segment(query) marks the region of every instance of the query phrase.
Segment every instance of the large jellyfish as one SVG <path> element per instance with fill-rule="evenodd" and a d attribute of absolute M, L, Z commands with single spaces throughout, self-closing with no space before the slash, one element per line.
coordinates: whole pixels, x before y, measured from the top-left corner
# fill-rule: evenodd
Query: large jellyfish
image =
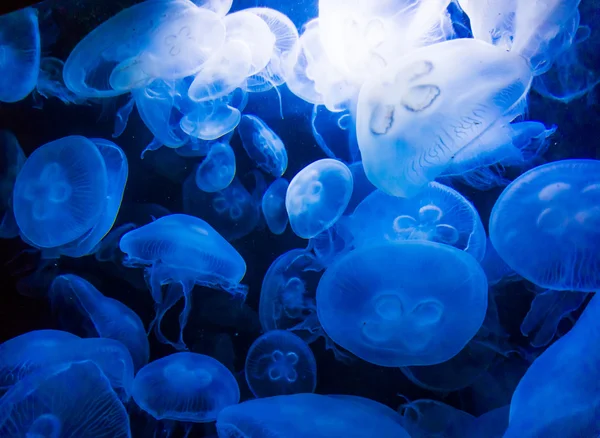
<path fill-rule="evenodd" d="M 0 238 L 13 238 L 19 236 L 19 229 L 15 220 L 13 209 L 13 191 L 16 179 L 26 159 L 25 155 L 16 138 L 10 131 L 2 130 L 0 132 Z"/>
<path fill-rule="evenodd" d="M 285 146 L 279 137 L 266 124 L 266 123 L 256 116 L 250 115 L 243 115 L 238 128 L 238 132 L 242 141 L 243 146 L 248 155 L 256 164 L 261 169 L 277 178 L 282 176 L 286 171 L 288 163 L 288 158 Z"/>
<path fill-rule="evenodd" d="M 416 196 L 409 199 L 390 196 L 379 190 L 374 191 L 357 206 L 351 218 L 351 232 L 354 238 L 354 246 L 359 247 L 381 243 L 408 240 L 427 240 L 447 244 L 467 252 L 478 260 L 482 260 L 485 254 L 486 240 L 485 230 L 478 213 L 472 204 L 454 189 L 432 181 Z"/>
<path fill-rule="evenodd" d="M 490 217 L 490 239 L 501 258 L 517 273 L 540 287 L 556 290 L 593 292 L 600 289 L 600 254 L 598 250 L 600 243 L 600 160 L 563 160 L 534 168 L 513 181 L 502 193 L 495 204 Z"/>
<path fill-rule="evenodd" d="M 300 171 L 291 181 L 286 194 L 286 206 L 292 230 L 300 237 L 307 239 L 312 238 L 330 227 L 338 220 L 345 210 L 352 194 L 353 186 L 352 174 L 346 165 L 339 161 L 331 159 L 322 159 L 310 164 Z"/>
<path fill-rule="evenodd" d="M 215 421 L 219 412 L 228 406 L 239 403 L 240 394 L 238 384 L 231 372 L 221 363 L 211 357 L 200 354 L 183 352 L 170 355 L 152 362 L 140 370 L 134 379 L 132 395 L 135 401 L 142 409 L 158 420 L 164 419 L 198 423 Z"/>
<path fill-rule="evenodd" d="M 0 101 L 10 103 L 20 101 L 29 95 L 37 84 L 40 62 L 40 32 L 38 26 L 38 14 L 35 8 L 26 8 L 21 10 L 0 16 Z"/>
<path fill-rule="evenodd" d="M 224 189 L 230 184 L 234 177 L 236 172 L 236 162 L 234 153 L 231 147 L 228 143 L 223 143 L 219 142 L 212 145 L 206 157 L 196 170 L 195 179 L 196 184 L 200 190 L 207 192 L 216 192 Z"/>
<path fill-rule="evenodd" d="M 314 392 L 316 385 L 316 362 L 310 347 L 299 337 L 288 331 L 274 330 L 266 333 L 254 341 L 247 354 L 244 371 L 249 388 L 256 397 L 269 397 L 279 395 Z"/>
<path fill-rule="evenodd" d="M 285 231 L 288 223 L 288 218 L 285 206 L 285 200 L 287 191 L 289 184 L 287 180 L 282 178 L 277 178 L 267 189 L 263 196 L 261 204 L 264 217 L 269 229 L 273 234 L 280 235 Z"/>
<path fill-rule="evenodd" d="M 246 265 L 242 257 L 224 238 L 207 223 L 196 217 L 180 214 L 176 214 L 163 217 L 138 229 L 131 231 L 123 236 L 120 242 L 120 250 L 127 254 L 125 264 L 132 267 L 141 266 L 145 267 L 147 281 L 156 305 L 157 314 L 152 324 L 158 339 L 179 349 L 186 349 L 182 336 L 190 313 L 192 293 L 195 284 L 224 290 L 233 294 L 247 294 L 246 289 L 239 284 L 246 272 Z M 178 341 L 172 342 L 162 334 L 161 321 L 165 314 L 181 297 L 185 300 L 185 306 L 179 317 L 180 330 Z M 163 294 L 163 286 L 167 287 Z"/>
<path fill-rule="evenodd" d="M 372 76 L 361 89 L 357 109 L 357 136 L 365 170 L 370 181 L 382 191 L 395 196 L 411 197 L 443 172 L 457 153 L 476 140 L 497 123 L 506 124 L 522 113 L 526 96 L 533 78 L 528 63 L 520 56 L 475 39 L 456 39 L 415 50 L 387 67 L 381 75 Z"/>
<path fill-rule="evenodd" d="M 325 332 L 337 343 L 366 361 L 382 366 L 395 367 L 414 365 L 431 365 L 449 360 L 463 348 L 481 327 L 486 313 L 488 293 L 485 274 L 475 259 L 470 255 L 451 246 L 427 241 L 405 241 L 361 248 L 345 255 L 328 268 L 319 283 L 317 291 L 317 311 Z"/>

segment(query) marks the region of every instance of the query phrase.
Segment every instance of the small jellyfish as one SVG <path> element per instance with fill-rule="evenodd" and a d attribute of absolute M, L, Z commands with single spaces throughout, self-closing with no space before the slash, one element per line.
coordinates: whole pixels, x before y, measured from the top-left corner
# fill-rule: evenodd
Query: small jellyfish
<path fill-rule="evenodd" d="M 456 355 L 471 340 L 483 323 L 486 311 L 488 294 L 486 277 L 478 262 L 470 255 L 451 246 L 429 241 L 403 241 L 359 248 L 345 255 L 328 268 L 319 281 L 316 300 L 319 319 L 326 333 L 338 344 L 366 361 L 382 366 L 395 367 L 414 365 L 431 365 L 447 361 Z"/>
<path fill-rule="evenodd" d="M 65 87 L 63 79 L 64 62 L 58 58 L 50 57 L 43 57 L 40 62 L 40 69 L 37 84 L 35 89 L 34 98 L 37 104 L 36 107 L 42 108 L 43 104 L 39 99 L 38 95 L 46 99 L 56 98 L 65 104 L 88 105 L 89 103 L 87 99 L 79 96 Z"/>
<path fill-rule="evenodd" d="M 19 229 L 15 220 L 13 209 L 13 191 L 16 179 L 26 159 L 25 155 L 15 136 L 10 131 L 2 130 L 0 132 L 0 238 L 13 238 L 19 236 Z"/>
<path fill-rule="evenodd" d="M 285 231 L 288 223 L 288 217 L 285 205 L 286 194 L 289 184 L 287 180 L 282 178 L 279 178 L 270 185 L 264 194 L 262 200 L 262 211 L 269 229 L 273 234 L 280 235 Z"/>
<path fill-rule="evenodd" d="M 260 169 L 272 175 L 276 178 L 281 177 L 286 171 L 288 163 L 288 158 L 285 146 L 279 137 L 258 117 L 251 115 L 243 115 L 238 128 L 238 132 L 242 141 L 243 146 L 248 155 L 256 164 Z"/>
<path fill-rule="evenodd" d="M 600 263 L 600 254 L 597 249 L 600 244 L 600 160 L 563 160 L 539 166 L 521 175 L 504 190 L 496 202 L 491 213 L 489 229 L 491 242 L 502 259 L 518 274 L 540 287 L 556 290 L 590 292 L 597 291 L 600 287 L 599 269 Z"/>
<path fill-rule="evenodd" d="M 292 230 L 300 237 L 307 239 L 312 238 L 330 227 L 338 220 L 345 210 L 352 194 L 353 186 L 352 174 L 346 165 L 333 159 L 323 159 L 312 163 L 300 171 L 291 181 L 286 196 L 286 206 Z"/>
<path fill-rule="evenodd" d="M 136 376 L 133 385 L 133 398 L 139 407 L 158 420 L 172 420 L 196 423 L 201 423 L 215 421 L 218 415 L 224 408 L 239 403 L 240 395 L 238 384 L 231 372 L 222 364 L 209 356 L 193 353 L 175 353 L 152 362 L 140 370 Z"/>
<path fill-rule="evenodd" d="M 196 171 L 195 178 L 196 184 L 200 190 L 211 193 L 225 189 L 231 182 L 235 176 L 236 168 L 236 164 L 234 152 L 229 144 L 220 142 L 212 145 L 207 156 L 204 160 L 198 167 Z"/>
<path fill-rule="evenodd" d="M 254 341 L 247 354 L 244 371 L 250 389 L 257 398 L 288 394 L 307 393 L 314 392 L 316 385 L 316 361 L 310 348 L 302 339 L 290 332 L 281 330 L 275 330 L 266 333 Z"/>

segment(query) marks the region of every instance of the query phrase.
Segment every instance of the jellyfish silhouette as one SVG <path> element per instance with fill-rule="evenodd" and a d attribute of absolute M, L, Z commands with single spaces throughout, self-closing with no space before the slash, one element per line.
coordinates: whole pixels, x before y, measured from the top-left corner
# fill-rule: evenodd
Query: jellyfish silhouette
<path fill-rule="evenodd" d="M 288 218 L 285 206 L 285 201 L 287 190 L 289 186 L 288 181 L 282 178 L 277 178 L 268 188 L 264 194 L 261 202 L 262 210 L 265 220 L 270 231 L 274 234 L 278 235 L 284 232 L 288 223 Z"/>

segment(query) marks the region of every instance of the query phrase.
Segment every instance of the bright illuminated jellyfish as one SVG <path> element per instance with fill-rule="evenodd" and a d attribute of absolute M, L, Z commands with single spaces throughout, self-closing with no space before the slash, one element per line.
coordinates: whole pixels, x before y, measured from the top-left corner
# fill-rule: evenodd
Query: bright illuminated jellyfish
<path fill-rule="evenodd" d="M 338 220 L 345 210 L 352 194 L 353 186 L 352 174 L 346 165 L 337 160 L 329 159 L 323 159 L 311 163 L 299 172 L 291 181 L 286 196 L 286 206 L 292 230 L 300 237 L 307 239 L 312 238 L 330 227 Z"/>
<path fill-rule="evenodd" d="M 575 325 L 568 333 L 548 347 L 529 367 L 514 391 L 510 406 L 509 426 L 504 437 L 509 438 L 528 436 L 553 436 L 558 432 L 562 436 L 596 436 L 600 435 L 599 411 L 600 407 L 599 373 L 600 353 L 597 348 L 589 348 L 600 343 L 600 333 L 598 329 L 598 319 L 600 315 L 600 297 L 594 296 Z"/>
<path fill-rule="evenodd" d="M 145 267 L 145 273 L 155 304 L 156 316 L 151 324 L 159 341 L 173 346 L 178 349 L 186 349 L 183 334 L 191 308 L 191 296 L 195 284 L 223 290 L 233 294 L 246 294 L 247 290 L 239 284 L 245 274 L 246 265 L 242 257 L 224 238 L 207 223 L 196 217 L 180 214 L 175 214 L 160 218 L 124 235 L 119 243 L 121 251 L 127 254 L 124 264 L 131 267 L 140 266 Z M 182 298 L 186 304 L 179 317 L 180 333 L 177 342 L 169 341 L 162 333 L 161 322 L 166 312 Z"/>
<path fill-rule="evenodd" d="M 600 254 L 597 249 L 600 244 L 600 160 L 563 160 L 537 167 L 523 174 L 509 185 L 498 198 L 490 216 L 490 239 L 501 258 L 518 274 L 542 288 L 591 292 L 600 289 L 600 279 L 598 275 L 600 263 Z"/>
<path fill-rule="evenodd" d="M 507 50 L 511 49 L 513 43 L 514 31 L 514 21 L 518 0 L 490 1 L 464 0 L 459 0 L 460 6 L 468 16 L 470 21 L 473 37 Z"/>
<path fill-rule="evenodd" d="M 155 78 L 170 80 L 179 79 L 196 73 L 207 59 L 222 46 L 225 36 L 225 28 L 219 16 L 210 10 L 198 7 L 186 0 L 153 0 L 127 8 L 93 30 L 75 47 L 66 61 L 63 75 L 66 86 L 77 95 L 85 97 L 109 97 L 123 94 L 133 89 L 146 86 Z"/>
<path fill-rule="evenodd" d="M 557 291 L 548 290 L 537 293 L 531 304 L 530 310 L 525 317 L 521 325 L 521 333 L 531 338 L 530 343 L 533 347 L 539 348 L 550 344 L 554 339 L 561 321 L 575 311 L 581 307 L 587 297 L 587 293 L 564 291 Z"/>
<path fill-rule="evenodd" d="M 13 189 L 18 175 L 26 159 L 25 155 L 16 138 L 12 132 L 4 130 L 0 130 L 0 222 L 0 238 L 13 238 L 19 236 L 19 229 L 15 220 L 13 209 Z"/>
<path fill-rule="evenodd" d="M 287 151 L 284 144 L 274 131 L 267 126 L 265 122 L 256 116 L 250 115 L 244 115 L 241 119 L 238 130 L 244 148 L 250 158 L 256 163 L 257 167 L 277 178 L 282 176 L 286 171 L 288 163 Z"/>
<path fill-rule="evenodd" d="M 258 203 L 240 181 L 238 177 L 234 177 L 230 185 L 220 191 L 209 193 L 201 191 L 196 184 L 193 173 L 183 184 L 183 197 L 184 213 L 199 217 L 214 225 L 215 229 L 227 240 L 232 241 L 247 235 L 258 226 L 260 216 L 260 207 Z"/>
<path fill-rule="evenodd" d="M 470 255 L 451 246 L 427 241 L 404 241 L 360 248 L 343 256 L 326 270 L 318 285 L 316 300 L 319 319 L 326 333 L 338 344 L 366 361 L 382 366 L 395 367 L 414 365 L 433 365 L 451 359 L 466 345 L 481 327 L 486 313 L 488 293 L 486 277 L 476 260 Z M 435 276 L 430 275 L 434 266 Z"/>
<path fill-rule="evenodd" d="M 149 361 L 149 345 L 143 323 L 137 314 L 128 307 L 116 300 L 105 296 L 91 284 L 82 278 L 75 275 L 68 274 L 56 277 L 51 286 L 49 296 L 53 310 L 57 314 L 63 328 L 84 337 L 97 337 L 113 339 L 122 342 L 128 349 L 133 360 L 135 370 L 137 371 Z"/>
<path fill-rule="evenodd" d="M 307 393 L 314 392 L 316 385 L 316 361 L 310 348 L 301 338 L 288 331 L 277 330 L 267 332 L 254 341 L 247 354 L 244 371 L 249 388 L 257 398 L 288 394 Z"/>
<path fill-rule="evenodd" d="M 236 166 L 235 155 L 230 145 L 226 143 L 214 143 L 211 147 L 207 156 L 201 164 L 197 168 L 195 176 L 195 182 L 199 189 L 206 192 L 215 192 L 225 189 L 231 182 L 235 176 Z"/>
<path fill-rule="evenodd" d="M 360 403 L 347 398 L 313 394 L 292 394 L 251 400 L 223 409 L 217 419 L 217 430 L 220 438 L 233 437 L 260 438 L 267 436 L 274 438 L 299 438 L 304 437 L 323 438 L 336 437 L 359 438 L 374 436 L 381 438 L 410 438 L 405 430 L 386 412 L 372 408 L 370 404 Z"/>
<path fill-rule="evenodd" d="M 382 73 L 367 80 L 360 91 L 357 110 L 357 136 L 366 174 L 370 181 L 382 191 L 395 196 L 412 197 L 427 184 L 443 173 L 458 152 L 468 146 L 496 124 L 506 124 L 522 113 L 526 96 L 531 84 L 532 76 L 528 63 L 520 56 L 478 40 L 464 38 L 442 42 L 413 51 L 386 68 Z"/>
<path fill-rule="evenodd" d="M 36 85 L 39 73 L 40 59 L 40 37 L 37 10 L 33 8 L 27 8 L 0 16 L 0 101 L 10 103 L 22 100 L 32 92 Z"/>
<path fill-rule="evenodd" d="M 183 352 L 172 354 L 152 362 L 140 370 L 134 379 L 132 395 L 135 401 L 142 409 L 158 420 L 171 420 L 198 423 L 215 421 L 219 412 L 228 406 L 239 403 L 240 394 L 238 384 L 231 372 L 217 360 L 201 354 Z"/>
<path fill-rule="evenodd" d="M 471 436 L 469 435 L 464 435 L 472 426 L 475 420 L 474 416 L 439 401 L 426 399 L 422 399 L 404 404 L 399 407 L 399 412 L 401 416 L 401 423 L 412 438 L 441 437 L 448 437 Z"/>
<path fill-rule="evenodd" d="M 288 223 L 288 218 L 285 206 L 285 200 L 286 194 L 289 184 L 287 180 L 282 178 L 279 178 L 270 185 L 264 194 L 262 200 L 262 211 L 269 230 L 274 234 L 279 235 L 285 231 Z"/>
<path fill-rule="evenodd" d="M 31 375 L 19 382 L 7 392 L 0 402 L 0 435 L 6 437 L 93 438 L 102 436 L 120 438 L 131 438 L 128 414 L 125 408 L 112 389 L 109 382 L 97 365 L 90 361 L 83 361 L 45 368 L 38 374 Z"/>
<path fill-rule="evenodd" d="M 23 166 L 16 180 L 13 195 L 13 203 L 15 218 L 22 235 L 35 246 L 46 248 L 57 247 L 79 238 L 93 227 L 101 216 L 106 206 L 107 190 L 107 170 L 103 157 L 94 143 L 84 137 L 70 136 L 46 144 L 35 150 L 29 157 Z"/>
<path fill-rule="evenodd" d="M 417 196 L 409 199 L 390 196 L 379 190 L 374 191 L 357 206 L 351 218 L 351 232 L 354 237 L 354 246 L 360 247 L 389 241 L 393 242 L 407 240 L 427 240 L 447 244 L 469 253 L 477 260 L 482 260 L 485 254 L 486 242 L 485 231 L 478 213 L 472 204 L 458 192 L 451 188 L 433 181 L 423 188 Z"/>
<path fill-rule="evenodd" d="M 230 10 L 234 0 L 192 0 L 193 3 L 199 7 L 208 9 L 216 13 L 220 17 L 224 17 Z"/>

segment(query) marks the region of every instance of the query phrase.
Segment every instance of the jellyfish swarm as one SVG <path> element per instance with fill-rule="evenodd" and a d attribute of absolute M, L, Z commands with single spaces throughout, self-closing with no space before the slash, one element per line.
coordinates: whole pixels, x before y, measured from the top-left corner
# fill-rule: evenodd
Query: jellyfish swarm
<path fill-rule="evenodd" d="M 38 79 L 40 60 L 40 34 L 38 26 L 38 14 L 35 8 L 26 8 L 21 10 L 0 16 L 0 101 L 10 103 L 20 101 L 29 95 L 35 87 Z"/>
<path fill-rule="evenodd" d="M 268 227 L 273 234 L 280 235 L 285 231 L 288 223 L 288 218 L 285 206 L 285 200 L 287 191 L 289 184 L 287 180 L 282 178 L 277 178 L 267 189 L 263 196 L 261 204 L 263 214 Z"/>
<path fill-rule="evenodd" d="M 216 192 L 225 189 L 231 182 L 235 176 L 236 168 L 236 164 L 234 152 L 229 144 L 220 142 L 212 145 L 206 157 L 196 170 L 195 179 L 196 184 L 200 190 L 207 192 Z"/>
<path fill-rule="evenodd" d="M 13 211 L 13 189 L 17 176 L 26 160 L 25 155 L 16 138 L 10 131 L 0 130 L 0 176 L 0 238 L 13 238 L 19 236 L 19 229 L 16 223 Z"/>
<path fill-rule="evenodd" d="M 286 171 L 288 163 L 288 158 L 285 146 L 281 140 L 266 123 L 256 116 L 250 115 L 244 115 L 241 119 L 238 130 L 244 148 L 249 157 L 253 160 L 260 169 L 272 175 L 277 178 L 282 176 Z"/>
<path fill-rule="evenodd" d="M 121 251 L 127 254 L 124 264 L 131 267 L 141 266 L 145 268 L 145 273 L 152 296 L 156 304 L 156 316 L 151 324 L 159 341 L 173 346 L 178 349 L 186 349 L 183 334 L 191 308 L 191 301 L 194 284 L 223 290 L 235 295 L 246 295 L 247 289 L 239 284 L 246 272 L 246 265 L 243 259 L 231 245 L 207 223 L 196 217 L 180 214 L 175 214 L 160 218 L 151 223 L 125 234 L 119 244 Z M 165 314 L 182 297 L 185 302 L 185 306 L 179 317 L 180 332 L 178 340 L 173 343 L 164 336 L 161 329 L 161 322 Z M 163 286 L 167 287 L 163 294 Z"/>
<path fill-rule="evenodd" d="M 312 238 L 330 227 L 338 220 L 345 210 L 352 194 L 353 186 L 352 174 L 346 165 L 337 160 L 329 159 L 321 159 L 310 164 L 299 172 L 291 181 L 286 194 L 286 208 L 290 221 L 291 227 L 295 234 L 306 239 Z"/>
<path fill-rule="evenodd" d="M 432 181 L 416 196 L 409 199 L 390 196 L 379 190 L 374 191 L 359 204 L 351 217 L 350 225 L 354 246 L 359 247 L 381 243 L 408 240 L 426 240 L 447 244 L 467 252 L 478 260 L 482 260 L 485 254 L 486 242 L 485 230 L 478 213 L 472 204 L 454 189 Z"/>
<path fill-rule="evenodd" d="M 127 438 L 131 436 L 127 411 L 111 387 L 109 382 L 97 365 L 90 361 L 83 361 L 51 366 L 20 381 L 8 391 L 0 401 L 0 436 L 7 437 L 91 438 L 102 437 Z"/>
<path fill-rule="evenodd" d="M 274 330 L 266 333 L 254 341 L 247 354 L 244 371 L 249 388 L 257 398 L 289 394 L 306 393 L 314 392 L 316 385 L 316 361 L 310 348 L 302 339 L 290 332 L 281 330 Z"/>
<path fill-rule="evenodd" d="M 377 188 L 393 196 L 413 197 L 427 184 L 443 173 L 456 154 L 498 123 L 507 124 L 521 113 L 533 78 L 528 64 L 522 57 L 475 39 L 455 39 L 415 50 L 387 67 L 382 73 L 366 81 L 359 94 L 357 110 L 357 135 L 366 175 Z"/>
<path fill-rule="evenodd" d="M 319 319 L 326 333 L 338 344 L 366 361 L 382 366 L 395 367 L 414 365 L 431 365 L 447 361 L 456 355 L 476 333 L 483 323 L 487 306 L 487 282 L 484 272 L 472 256 L 451 246 L 427 241 L 404 241 L 360 248 L 345 255 L 326 270 L 318 285 L 316 299 Z M 430 275 L 433 267 L 435 275 Z"/>
<path fill-rule="evenodd" d="M 146 364 L 149 358 L 149 344 L 143 324 L 138 315 L 119 301 L 106 297 L 91 284 L 82 278 L 75 275 L 68 274 L 59 276 L 53 281 L 49 292 L 49 296 L 54 312 L 58 314 L 63 328 L 84 337 L 99 337 L 113 339 L 121 342 L 129 349 L 136 371 Z"/>
<path fill-rule="evenodd" d="M 501 258 L 517 273 L 540 287 L 556 290 L 591 292 L 600 289 L 600 256 L 597 250 L 600 244 L 600 160 L 563 160 L 534 168 L 513 181 L 502 193 L 494 205 L 490 218 L 490 239 Z"/>
<path fill-rule="evenodd" d="M 219 412 L 228 406 L 238 404 L 240 396 L 238 384 L 231 372 L 220 362 L 208 356 L 200 354 L 183 352 L 170 355 L 152 362 L 140 370 L 136 376 L 133 385 L 132 395 L 137 405 L 153 417 L 159 420 L 173 420 L 198 423 L 215 421 Z"/>

